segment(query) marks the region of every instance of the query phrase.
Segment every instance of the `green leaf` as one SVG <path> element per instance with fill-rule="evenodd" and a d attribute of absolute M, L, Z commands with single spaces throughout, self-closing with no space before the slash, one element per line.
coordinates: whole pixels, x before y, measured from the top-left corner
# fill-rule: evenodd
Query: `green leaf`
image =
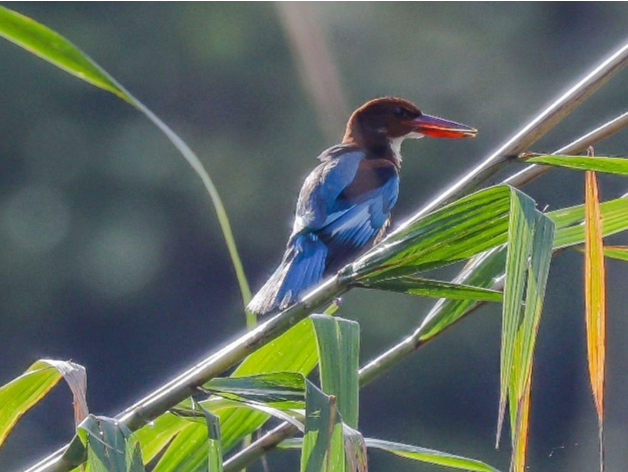
<path fill-rule="evenodd" d="M 237 377 L 269 372 L 286 371 L 297 372 L 308 375 L 316 365 L 318 361 L 316 342 L 315 336 L 311 320 L 305 319 L 283 334 L 246 358 L 235 371 L 232 376 Z M 269 418 L 266 414 L 239 409 L 220 411 L 224 451 L 227 452 L 237 445 L 244 437 L 259 428 Z"/>
<path fill-rule="evenodd" d="M 557 229 L 554 242 L 554 249 L 568 247 L 583 243 L 585 239 L 584 218 L 584 205 L 577 206 L 552 212 L 547 214 L 556 224 Z M 621 198 L 605 202 L 600 205 L 602 217 L 602 232 L 605 237 L 628 229 L 628 198 Z"/>
<path fill-rule="evenodd" d="M 154 459 L 164 447 L 168 445 L 173 438 L 189 425 L 189 423 L 175 414 L 169 412 L 160 416 L 156 419 L 135 432 L 135 434 L 142 448 L 142 454 L 146 464 Z"/>
<path fill-rule="evenodd" d="M 341 472 L 345 470 L 344 438 L 342 421 L 336 407 L 336 400 L 334 396 L 327 396 L 308 381 L 306 389 L 306 417 L 301 460 L 301 472 Z"/>
<path fill-rule="evenodd" d="M 421 278 L 415 277 L 408 276 L 391 279 L 376 281 L 370 280 L 362 282 L 358 282 L 356 286 L 360 287 L 391 291 L 434 298 L 447 298 L 459 300 L 473 300 L 480 301 L 501 302 L 503 298 L 502 292 L 485 288 Z"/>
<path fill-rule="evenodd" d="M 227 214 L 216 187 L 198 157 L 181 138 L 150 110 L 101 67 L 64 37 L 30 18 L 0 6 L 0 36 L 12 42 L 67 72 L 100 88 L 113 93 L 135 107 L 160 129 L 180 152 L 201 179 L 213 203 L 236 274 L 244 305 L 250 300 L 251 294 L 237 249 Z M 255 316 L 247 312 L 247 324 L 250 326 L 255 324 Z"/>
<path fill-rule="evenodd" d="M 628 175 L 628 159 L 623 158 L 605 157 L 576 156 L 560 155 L 542 155 L 526 153 L 520 159 L 527 163 L 531 163 L 563 167 L 579 170 L 587 171 L 595 171 L 614 174 L 624 175 Z"/>
<path fill-rule="evenodd" d="M 604 246 L 604 256 L 624 261 L 628 261 L 628 247 L 624 246 Z"/>
<path fill-rule="evenodd" d="M 115 83 L 107 73 L 69 41 L 54 31 L 28 17 L 0 6 L 0 36 L 8 40 L 73 75 L 98 87 L 113 93 L 128 102 L 133 103 L 131 98 Z"/>
<path fill-rule="evenodd" d="M 548 275 L 552 256 L 554 229 L 554 224 L 547 216 L 537 211 L 527 277 L 527 287 L 523 319 L 516 334 L 509 388 L 509 400 L 511 417 L 513 448 L 513 468 L 517 471 L 523 471 L 525 467 L 529 419 L 530 392 L 534 349 L 539 326 Z"/>
<path fill-rule="evenodd" d="M 85 400 L 85 369 L 76 363 L 52 360 L 39 360 L 29 367 L 27 371 L 19 377 L 0 388 L 0 446 L 2 444 L 19 419 L 31 408 L 39 402 L 58 383 L 60 379 L 65 377 L 75 397 L 75 417 L 80 418 L 87 414 L 87 406 Z"/>
<path fill-rule="evenodd" d="M 506 242 L 507 238 L 511 195 L 521 193 L 517 190 L 504 185 L 482 190 L 463 198 L 429 214 L 407 227 L 394 233 L 351 265 L 340 276 L 352 279 L 366 279 L 387 274 L 391 277 L 399 277 L 450 264 L 457 261 L 464 260 Z"/>
<path fill-rule="evenodd" d="M 87 463 L 89 472 L 144 472 L 140 447 L 137 440 L 126 426 L 118 423 L 114 419 L 89 415 L 79 426 L 77 433 L 87 450 Z"/>
<path fill-rule="evenodd" d="M 360 336 L 359 323 L 326 315 L 311 315 L 310 318 L 314 324 L 320 361 L 319 366 L 322 390 L 327 394 L 335 396 L 339 412 L 347 425 L 357 429 L 359 405 L 359 380 L 358 376 L 359 360 L 359 344 Z"/>
<path fill-rule="evenodd" d="M 263 373 L 282 371 L 292 371 L 308 375 L 315 366 L 318 360 L 315 336 L 311 320 L 306 318 L 285 333 L 247 357 L 233 373 L 231 377 L 243 377 Z M 180 425 L 175 423 L 170 438 L 174 438 L 158 462 L 157 472 L 168 472 L 182 470 L 187 467 L 201 467 L 206 462 L 207 452 L 203 445 L 205 431 L 201 425 L 188 424 L 184 429 L 178 429 Z M 239 407 L 221 408 L 216 414 L 220 417 L 223 453 L 227 453 L 235 447 L 247 436 L 262 426 L 269 419 L 269 414 L 262 411 Z M 162 438 L 166 438 L 169 432 L 162 430 Z M 207 402 L 200 402 L 207 406 Z"/>
<path fill-rule="evenodd" d="M 522 194 L 516 194 L 511 200 L 511 207 L 506 264 L 501 345 L 500 391 L 497 442 L 501 434 L 503 419 L 514 360 L 516 337 L 522 318 L 522 303 L 526 279 L 528 258 L 530 254 L 534 231 L 536 216 L 535 202 Z"/>
<path fill-rule="evenodd" d="M 187 422 L 186 426 L 180 430 L 154 468 L 153 472 L 201 471 L 207 470 L 208 459 L 207 440 L 207 426 L 200 423 L 192 422 Z"/>
<path fill-rule="evenodd" d="M 303 408 L 305 400 L 305 379 L 303 374 L 294 372 L 276 372 L 265 374 L 259 374 L 243 377 L 214 378 L 203 385 L 203 389 L 224 397 L 242 401 L 247 400 L 261 402 L 271 405 L 281 404 L 280 408 Z"/>
<path fill-rule="evenodd" d="M 223 463 L 221 442 L 220 421 L 219 417 L 213 414 L 201 405 L 199 406 L 203 412 L 207 425 L 207 436 L 208 458 L 208 472 L 223 472 Z"/>
<path fill-rule="evenodd" d="M 463 270 L 453 281 L 455 283 L 487 288 L 493 286 L 494 282 L 503 276 L 505 264 L 506 246 L 504 245 L 482 254 L 471 260 Z M 417 333 L 417 339 L 423 342 L 435 336 L 463 316 L 478 303 L 470 300 L 456 300 L 440 299 L 429 312 Z M 584 204 L 553 211 L 546 214 L 556 225 L 554 240 L 554 250 L 584 243 Z M 602 220 L 604 236 L 608 236 L 628 229 L 628 198 L 621 198 L 601 203 Z"/>
<path fill-rule="evenodd" d="M 451 468 L 479 472 L 499 472 L 498 470 L 480 461 L 459 456 L 443 452 L 415 446 L 375 439 L 365 438 L 367 448 L 374 448 L 383 450 L 405 458 Z"/>
<path fill-rule="evenodd" d="M 493 286 L 494 282 L 503 275 L 505 266 L 507 247 L 503 245 L 475 257 L 470 261 L 453 281 L 457 284 L 466 284 L 474 286 L 487 288 Z M 441 298 L 430 311 L 417 331 L 417 339 L 421 342 L 425 342 L 438 334 L 466 314 L 472 308 L 479 302 L 472 300 L 457 300 Z"/>

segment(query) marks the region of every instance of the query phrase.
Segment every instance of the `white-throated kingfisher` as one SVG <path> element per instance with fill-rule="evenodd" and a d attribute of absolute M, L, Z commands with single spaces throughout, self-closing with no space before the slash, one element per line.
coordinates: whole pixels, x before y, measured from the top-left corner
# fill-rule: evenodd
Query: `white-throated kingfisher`
<path fill-rule="evenodd" d="M 353 113 L 348 122 L 342 143 L 326 150 L 318 158 L 321 162 L 306 179 L 298 197 L 294 226 L 281 264 L 248 305 L 248 310 L 260 315 L 283 309 L 294 303 L 328 276 L 333 274 L 382 237 L 389 223 L 391 209 L 395 205 L 399 191 L 400 149 L 403 139 L 430 136 L 444 138 L 472 137 L 478 132 L 469 126 L 424 114 L 411 102 L 398 98 L 379 98 L 368 102 Z"/>

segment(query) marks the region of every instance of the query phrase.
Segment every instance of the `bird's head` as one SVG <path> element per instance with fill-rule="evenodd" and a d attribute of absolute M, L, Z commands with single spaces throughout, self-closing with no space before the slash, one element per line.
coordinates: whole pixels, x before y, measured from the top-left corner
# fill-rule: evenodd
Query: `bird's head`
<path fill-rule="evenodd" d="M 343 142 L 352 142 L 368 148 L 370 143 L 376 143 L 385 140 L 399 142 L 406 138 L 420 138 L 424 136 L 430 136 L 442 138 L 458 138 L 475 136 L 477 130 L 469 126 L 422 113 L 414 104 L 404 99 L 387 97 L 371 100 L 356 110 L 351 116 L 348 122 Z"/>

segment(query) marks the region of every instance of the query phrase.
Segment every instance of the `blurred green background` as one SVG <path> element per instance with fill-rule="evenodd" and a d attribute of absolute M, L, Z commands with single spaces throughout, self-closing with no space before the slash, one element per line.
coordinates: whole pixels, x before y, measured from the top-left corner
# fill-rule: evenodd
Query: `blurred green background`
<path fill-rule="evenodd" d="M 621 3 L 329 3 L 297 6 L 268 3 L 41 3 L 8 5 L 58 31 L 84 50 L 178 132 L 201 157 L 223 197 L 253 290 L 259 288 L 281 258 L 299 187 L 321 151 L 339 141 L 349 112 L 374 96 L 397 95 L 414 101 L 427 112 L 463 122 L 480 129 L 477 139 L 460 141 L 425 140 L 405 144 L 401 196 L 393 214 L 398 223 L 470 168 L 627 39 L 628 5 Z M 38 358 L 72 359 L 88 368 L 90 410 L 111 416 L 245 329 L 239 291 L 211 203 L 196 175 L 170 144 L 144 117 L 115 97 L 71 77 L 9 43 L 0 40 L 0 384 L 10 381 Z M 474 457 L 507 471 L 510 451 L 507 438 L 501 451 L 493 450 L 498 398 L 500 307 L 490 306 L 474 314 L 363 390 L 360 428 L 367 436 L 409 443 Z M 581 254 L 568 253 L 554 260 L 535 362 L 528 466 L 535 471 L 595 470 L 598 466 L 597 420 L 589 393 L 584 338 Z M 626 264 L 608 261 L 609 301 L 606 438 L 608 470 L 621 470 L 628 459 L 628 375 Z M 347 294 L 340 314 L 359 321 L 363 332 L 363 362 L 384 350 L 417 325 L 432 304 L 429 300 L 360 290 Z M 20 422 L 0 452 L 1 471 L 25 467 L 72 438 L 72 405 L 67 387 L 62 386 Z M 622 72 L 533 148 L 551 152 L 626 110 L 628 70 Z M 541 206 L 554 209 L 583 202 L 583 174 L 554 170 L 525 189 Z M 370 457 L 373 470 L 437 470 L 375 452 Z M 598 155 L 628 155 L 628 132 L 623 132 L 595 147 Z M 628 191 L 626 179 L 601 177 L 602 199 L 616 198 Z M 271 455 L 271 470 L 296 470 L 295 452 Z M 308 69 L 297 54 L 301 43 L 311 55 Z"/>

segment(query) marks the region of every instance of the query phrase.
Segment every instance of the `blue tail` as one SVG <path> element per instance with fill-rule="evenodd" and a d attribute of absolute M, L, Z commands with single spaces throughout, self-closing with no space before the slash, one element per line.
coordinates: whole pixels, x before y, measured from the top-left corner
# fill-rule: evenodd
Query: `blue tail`
<path fill-rule="evenodd" d="M 328 250 L 326 245 L 315 235 L 310 233 L 296 236 L 290 240 L 282 262 L 272 276 L 254 297 L 247 307 L 248 310 L 259 315 L 263 315 L 276 310 L 281 310 L 298 301 L 300 297 L 322 280 L 325 268 Z"/>

